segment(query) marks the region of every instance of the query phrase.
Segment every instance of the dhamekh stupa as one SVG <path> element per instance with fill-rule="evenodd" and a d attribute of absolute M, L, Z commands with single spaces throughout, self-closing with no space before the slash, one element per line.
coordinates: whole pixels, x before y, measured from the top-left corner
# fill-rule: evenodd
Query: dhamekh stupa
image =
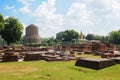
<path fill-rule="evenodd" d="M 26 33 L 23 40 L 25 44 L 26 43 L 30 43 L 41 44 L 41 39 L 39 35 L 38 27 L 33 24 L 32 24 L 27 27 L 26 28 Z"/>

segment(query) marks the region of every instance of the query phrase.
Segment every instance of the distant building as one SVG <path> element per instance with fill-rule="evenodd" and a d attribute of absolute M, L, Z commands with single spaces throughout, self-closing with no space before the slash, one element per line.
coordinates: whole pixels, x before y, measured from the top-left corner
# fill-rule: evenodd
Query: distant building
<path fill-rule="evenodd" d="M 84 39 L 84 34 L 83 36 L 82 29 L 80 33 L 79 39 Z"/>
<path fill-rule="evenodd" d="M 26 28 L 26 33 L 23 39 L 24 44 L 27 43 L 31 44 L 29 43 L 41 44 L 41 39 L 39 35 L 38 27 L 32 24 L 27 27 Z"/>
<path fill-rule="evenodd" d="M 82 43 L 87 42 L 88 42 L 88 40 L 84 38 L 84 34 L 82 33 L 82 29 L 81 32 L 80 32 L 78 41 Z"/>

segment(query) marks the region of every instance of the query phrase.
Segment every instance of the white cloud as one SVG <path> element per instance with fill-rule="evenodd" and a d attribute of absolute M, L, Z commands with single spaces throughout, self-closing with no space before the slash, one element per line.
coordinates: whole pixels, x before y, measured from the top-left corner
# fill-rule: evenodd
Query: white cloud
<path fill-rule="evenodd" d="M 17 0 L 23 4 L 23 5 L 28 6 L 33 2 L 36 0 Z"/>
<path fill-rule="evenodd" d="M 95 15 L 94 15 L 93 11 L 88 9 L 87 7 L 88 7 L 86 3 L 80 2 L 76 2 L 74 3 L 73 3 L 67 12 L 64 19 L 64 25 L 69 27 L 66 29 L 73 29 L 77 31 L 78 32 L 82 31 L 81 30 L 85 33 L 87 33 L 92 32 L 93 33 L 92 31 L 94 30 L 89 30 L 94 26 L 99 23 L 100 19 Z"/>
<path fill-rule="evenodd" d="M 57 12 L 56 7 L 56 0 L 52 0 L 44 1 L 40 4 L 39 4 L 37 8 L 33 11 L 35 13 L 31 13 L 32 10 L 30 10 L 30 5 L 32 6 L 31 2 L 35 1 L 33 0 L 19 0 L 24 6 L 20 9 L 18 10 L 21 11 L 23 13 L 29 13 L 33 18 L 34 16 L 35 20 L 36 20 L 35 25 L 39 27 L 40 35 L 43 37 L 48 37 L 53 36 L 60 31 L 67 29 L 73 29 L 79 32 L 80 32 L 82 28 L 84 34 L 85 32 L 86 34 L 91 33 L 103 35 L 109 34 L 108 33 L 113 30 L 119 29 L 120 23 L 117 21 L 120 21 L 120 2 L 117 0 L 78 0 L 78 2 L 75 2 L 70 6 L 68 11 L 64 14 L 59 14 L 55 12 Z"/>
<path fill-rule="evenodd" d="M 74 25 L 74 26 L 90 26 L 93 25 L 93 22 L 94 20 L 92 20 L 92 16 L 93 18 L 96 16 L 92 15 L 92 12 L 90 10 L 87 10 L 86 5 L 84 3 L 78 3 L 78 2 L 72 4 L 72 6 L 69 8 L 69 11 L 67 12 L 67 14 L 66 14 L 66 21 L 67 21 L 67 23 L 72 23 L 72 25 Z M 71 25 L 71 24 L 70 25 Z"/>
<path fill-rule="evenodd" d="M 111 7 L 112 5 L 111 12 L 107 17 L 110 18 L 115 18 L 119 17 L 120 19 L 120 3 L 118 1 L 114 0 L 113 2 L 112 0 L 112 4 Z"/>
<path fill-rule="evenodd" d="M 25 6 L 21 8 L 20 7 L 19 11 L 25 14 L 27 13 L 31 13 L 31 9 L 30 11 L 29 7 Z"/>
<path fill-rule="evenodd" d="M 92 27 L 87 26 L 86 28 L 86 32 L 88 28 L 89 29 L 92 29 L 87 32 L 91 31 L 94 31 L 92 32 L 98 34 L 102 35 L 106 35 L 110 32 L 115 29 L 120 29 L 120 23 L 117 21 L 120 21 L 120 1 L 118 0 L 78 0 L 80 4 L 81 3 L 82 3 L 86 5 L 86 11 L 90 11 L 91 12 L 90 16 L 93 15 L 91 18 L 93 20 L 90 20 L 90 18 L 86 19 L 92 21 L 93 23 Z M 83 12 L 85 10 L 84 8 Z M 85 29 L 84 26 L 83 29 Z M 97 20 L 97 24 L 96 22 Z"/>
<path fill-rule="evenodd" d="M 17 0 L 23 4 L 23 7 L 20 8 L 19 11 L 25 14 L 32 12 L 31 11 L 29 7 L 31 4 L 31 3 L 35 1 L 36 0 Z"/>
<path fill-rule="evenodd" d="M 9 18 L 9 16 L 4 16 L 4 19 Z"/>
<path fill-rule="evenodd" d="M 60 14 L 56 14 L 55 1 L 56 0 L 48 0 L 48 2 L 42 2 L 35 11 L 36 12 L 32 15 L 36 17 L 36 24 L 40 26 L 42 30 L 40 31 L 42 31 L 41 34 L 44 32 L 44 36 L 43 34 L 44 38 L 46 36 L 53 36 L 51 35 L 56 36 L 54 35 L 60 31 L 67 29 L 74 29 L 78 31 L 82 30 L 79 28 L 82 27 L 91 26 L 98 23 L 99 21 L 99 19 L 94 15 L 93 14 L 91 10 L 87 10 L 86 4 L 77 2 L 73 3 L 65 15 Z"/>
<path fill-rule="evenodd" d="M 5 8 L 7 10 L 15 9 L 15 7 L 14 6 L 10 6 L 6 5 Z"/>
<path fill-rule="evenodd" d="M 54 36 L 55 34 L 56 33 L 60 31 L 61 30 L 61 26 L 63 23 L 63 16 L 61 14 L 57 14 L 55 13 L 56 11 L 55 4 L 55 0 L 49 0 L 46 2 L 42 2 L 35 11 L 33 15 L 35 18 L 36 16 L 36 25 L 37 25 L 43 28 L 40 29 L 42 35 L 44 33 L 43 37 L 44 35 L 44 37 L 49 36 Z"/>
<path fill-rule="evenodd" d="M 22 26 L 23 24 L 23 37 L 25 35 L 26 29 L 27 26 L 29 26 L 23 23 Z"/>
<path fill-rule="evenodd" d="M 17 12 L 16 8 L 13 6 L 9 6 L 7 5 L 3 8 L 6 10 L 10 10 L 14 12 L 15 14 Z"/>
<path fill-rule="evenodd" d="M 114 25 L 113 30 L 119 30 L 120 29 L 120 25 L 119 26 L 115 26 Z"/>
<path fill-rule="evenodd" d="M 38 17 L 43 17 L 43 16 L 47 18 L 51 18 L 55 15 L 53 13 L 56 11 L 55 6 L 55 0 L 48 0 L 48 2 L 42 2 L 35 11 L 34 15 Z M 49 14 L 48 15 L 48 13 L 49 13 Z"/>
<path fill-rule="evenodd" d="M 108 18 L 113 18 L 120 17 L 120 1 L 118 0 L 93 0 L 93 2 L 94 4 L 92 4 L 89 6 L 93 6 L 92 5 L 95 7 L 93 9 L 95 9 L 96 7 L 96 10 L 99 11 L 99 10 L 102 11 L 104 16 Z M 96 6 L 93 5 L 95 4 L 98 5 Z M 97 8 L 99 6 L 101 8 Z M 102 13 L 101 12 L 101 14 L 102 14 Z M 104 13 L 105 13 L 105 14 L 104 15 Z"/>

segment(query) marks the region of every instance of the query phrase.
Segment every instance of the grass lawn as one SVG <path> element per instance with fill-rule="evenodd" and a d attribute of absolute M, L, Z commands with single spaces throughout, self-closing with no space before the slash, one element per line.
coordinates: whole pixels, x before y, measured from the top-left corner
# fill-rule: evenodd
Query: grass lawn
<path fill-rule="evenodd" d="M 30 61 L 28 62 L 14 62 L 4 63 L 0 63 L 0 80 L 120 80 L 120 64 L 115 65 L 101 70 L 96 70 L 80 67 L 78 67 L 74 66 L 75 62 L 76 61 L 72 61 L 68 62 L 67 61 L 63 62 L 53 62 L 37 61 Z"/>
<path fill-rule="evenodd" d="M 79 55 L 74 55 L 77 57 L 90 58 L 101 58 L 101 56 L 96 56 L 92 54 L 83 54 Z"/>

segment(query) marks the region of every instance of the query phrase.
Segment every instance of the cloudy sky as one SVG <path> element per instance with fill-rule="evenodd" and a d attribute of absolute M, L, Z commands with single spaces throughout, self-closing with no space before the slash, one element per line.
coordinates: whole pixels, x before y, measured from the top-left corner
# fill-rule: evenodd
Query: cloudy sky
<path fill-rule="evenodd" d="M 10 16 L 13 16 L 19 19 L 19 21 L 23 24 L 24 28 L 31 24 L 35 24 L 39 29 L 39 33 L 41 37 L 48 37 L 55 36 L 57 32 L 63 31 L 69 29 L 73 29 L 80 33 L 81 29 L 84 34 L 89 34 L 89 33 L 101 35 L 106 35 L 111 31 L 120 29 L 120 0 L 0 0 L 0 13 L 6 18 Z M 24 33 L 23 36 L 25 33 L 24 31 Z"/>

